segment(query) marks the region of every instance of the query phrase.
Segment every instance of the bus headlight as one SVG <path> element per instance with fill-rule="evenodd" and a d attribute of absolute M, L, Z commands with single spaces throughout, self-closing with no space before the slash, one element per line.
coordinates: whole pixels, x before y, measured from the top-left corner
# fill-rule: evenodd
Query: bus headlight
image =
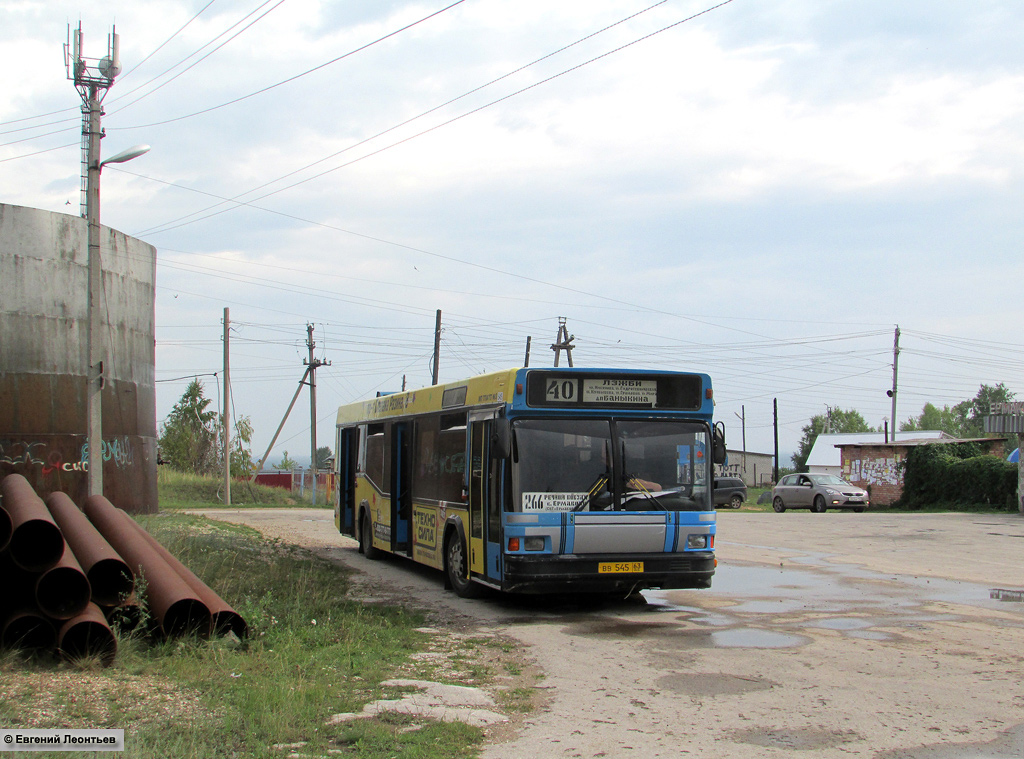
<path fill-rule="evenodd" d="M 703 534 L 690 534 L 687 538 L 687 548 L 693 550 L 706 549 L 708 546 L 708 536 Z"/>
<path fill-rule="evenodd" d="M 545 547 L 545 540 L 543 536 L 531 536 L 524 539 L 524 547 L 526 551 L 543 551 Z"/>

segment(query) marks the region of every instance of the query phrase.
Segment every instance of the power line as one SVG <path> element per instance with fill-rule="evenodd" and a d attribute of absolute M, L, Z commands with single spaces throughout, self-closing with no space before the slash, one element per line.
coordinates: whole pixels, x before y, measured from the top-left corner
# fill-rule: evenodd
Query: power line
<path fill-rule="evenodd" d="M 455 0 L 457 1 L 420 19 L 339 56 L 300 73 L 255 91 L 220 104 L 184 115 L 152 123 L 123 127 L 115 127 L 119 131 L 159 126 L 173 123 L 204 114 L 238 103 L 297 80 L 356 54 L 429 20 L 465 2 L 465 0 Z"/>

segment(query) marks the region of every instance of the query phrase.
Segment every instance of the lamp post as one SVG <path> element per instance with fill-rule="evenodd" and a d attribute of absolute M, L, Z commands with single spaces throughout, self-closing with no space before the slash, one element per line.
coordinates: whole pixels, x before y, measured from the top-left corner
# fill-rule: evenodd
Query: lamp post
<path fill-rule="evenodd" d="M 104 161 L 100 162 L 100 117 L 102 109 L 97 98 L 93 96 L 89 100 L 88 165 L 86 199 L 86 214 L 88 229 L 88 350 L 89 356 L 87 406 L 88 495 L 103 495 L 102 450 L 102 393 L 106 361 L 105 340 L 107 332 L 101 304 L 102 286 L 102 268 L 100 238 L 100 175 L 104 165 L 129 161 L 149 151 L 149 145 L 140 145 L 121 152 Z"/>
<path fill-rule="evenodd" d="M 83 214 L 87 221 L 88 286 L 87 327 L 87 495 L 102 495 L 102 413 L 101 394 L 104 383 L 105 363 L 104 341 L 107 333 L 100 301 L 103 292 L 100 235 L 100 176 L 103 165 L 128 161 L 148 151 L 150 146 L 143 145 L 134 147 L 117 154 L 105 161 L 100 160 L 102 101 L 121 69 L 119 53 L 119 37 L 113 28 L 108 38 L 107 56 L 98 60 L 85 57 L 81 22 L 76 30 L 69 29 L 69 41 L 64 45 L 66 69 L 82 99 L 83 127 L 83 156 L 85 207 Z"/>

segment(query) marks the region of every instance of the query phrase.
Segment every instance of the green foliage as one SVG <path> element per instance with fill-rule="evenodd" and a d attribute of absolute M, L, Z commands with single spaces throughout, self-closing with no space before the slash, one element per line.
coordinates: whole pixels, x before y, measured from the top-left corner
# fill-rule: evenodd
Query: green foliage
<path fill-rule="evenodd" d="M 0 680 L 4 685 L 0 714 L 6 728 L 81 726 L 125 729 L 126 755 L 134 759 L 251 757 L 328 756 L 342 748 L 346 756 L 406 759 L 443 759 L 478 755 L 483 730 L 457 723 L 430 722 L 417 731 L 408 731 L 409 717 L 388 714 L 347 724 L 329 725 L 331 714 L 360 711 L 368 703 L 393 693 L 381 683 L 408 669 L 411 655 L 429 642 L 421 628 L 423 614 L 393 605 L 360 602 L 348 597 L 348 570 L 308 554 L 265 539 L 249 528 L 212 522 L 199 517 L 163 514 L 142 519 L 144 528 L 246 618 L 251 633 L 244 643 L 231 638 L 149 641 L 140 636 L 119 637 L 118 657 L 110 668 L 83 673 L 67 665 L 0 652 Z"/>
<path fill-rule="evenodd" d="M 283 452 L 283 460 L 274 466 L 275 469 L 285 471 L 289 471 L 298 468 L 298 463 L 291 459 L 287 450 Z"/>
<path fill-rule="evenodd" d="M 205 397 L 202 383 L 195 378 L 189 385 L 166 419 L 162 427 L 159 442 L 162 459 L 170 466 L 180 471 L 198 473 L 215 471 L 217 463 L 217 428 L 218 414 L 213 410 L 208 410 L 211 400 Z"/>
<path fill-rule="evenodd" d="M 224 505 L 223 475 L 199 475 L 176 471 L 167 467 L 161 467 L 158 471 L 158 486 L 159 504 L 161 509 L 191 508 Z M 232 482 L 231 495 L 232 506 L 250 505 L 284 507 L 288 506 L 309 507 L 309 498 L 301 499 L 298 494 L 282 488 L 268 486 L 242 479 L 237 479 Z"/>
<path fill-rule="evenodd" d="M 912 510 L 938 505 L 957 507 L 986 506 L 1016 510 L 1017 466 L 995 456 L 987 454 L 981 443 L 958 443 L 922 445 L 910 448 L 903 464 L 905 474 L 903 494 L 895 506 Z"/>
<path fill-rule="evenodd" d="M 212 474 L 223 470 L 223 462 L 221 437 L 224 416 L 209 408 L 211 400 L 205 397 L 203 385 L 198 379 L 193 379 L 162 425 L 159 441 L 161 461 L 179 471 L 197 474 Z M 244 416 L 237 420 L 232 438 L 231 471 L 234 477 L 246 477 L 251 475 L 255 468 L 249 448 L 254 428 L 248 416 Z"/>
<path fill-rule="evenodd" d="M 315 468 L 318 470 L 325 470 L 329 469 L 329 461 L 332 456 L 332 452 L 329 446 L 324 446 L 316 448 L 316 459 Z"/>
<path fill-rule="evenodd" d="M 807 459 L 819 434 L 827 429 L 829 433 L 848 433 L 869 432 L 873 431 L 859 412 L 854 409 L 846 410 L 833 408 L 828 415 L 824 414 L 815 415 L 802 430 L 803 434 L 798 450 L 792 457 L 795 471 L 802 472 L 807 470 Z"/>
<path fill-rule="evenodd" d="M 900 425 L 900 431 L 940 430 L 954 437 L 962 439 L 982 437 L 985 435 L 983 418 L 990 414 L 993 403 L 1013 401 L 1014 395 L 1002 382 L 994 386 L 982 384 L 974 398 L 960 402 L 952 407 L 946 405 L 941 409 L 931 403 L 926 403 L 918 417 L 911 417 Z M 1010 447 L 1016 447 L 1015 440 Z"/>
<path fill-rule="evenodd" d="M 253 460 L 250 449 L 253 432 L 253 426 L 249 416 L 241 416 L 236 422 L 232 439 L 231 462 L 231 473 L 233 477 L 246 478 L 250 477 L 256 472 L 256 464 Z"/>

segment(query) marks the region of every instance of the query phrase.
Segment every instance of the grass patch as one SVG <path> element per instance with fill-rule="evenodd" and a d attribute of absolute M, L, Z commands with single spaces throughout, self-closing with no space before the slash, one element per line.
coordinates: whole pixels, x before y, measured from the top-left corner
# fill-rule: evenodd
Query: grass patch
<path fill-rule="evenodd" d="M 160 466 L 157 479 L 160 507 L 170 509 L 216 507 L 224 507 L 224 478 L 208 475 L 199 475 L 177 471 L 165 466 Z M 312 492 L 308 487 L 302 497 L 285 489 L 263 485 L 245 480 L 232 480 L 231 499 L 233 506 L 262 506 L 279 508 L 289 506 L 310 507 Z M 323 490 L 319 488 L 317 507 L 328 508 Z"/>
<path fill-rule="evenodd" d="M 181 514 L 164 514 L 140 519 L 147 530 L 244 616 L 251 630 L 249 641 L 183 639 L 153 643 L 134 633 L 119 638 L 118 656 L 110 668 L 76 665 L 0 651 L 0 724 L 13 728 L 124 728 L 127 758 L 152 759 L 167 757 L 285 757 L 294 751 L 309 756 L 327 756 L 330 749 L 350 756 L 422 759 L 475 756 L 484 736 L 482 730 L 457 723 L 426 723 L 413 730 L 399 718 L 365 720 L 333 726 L 326 724 L 333 713 L 354 712 L 383 695 L 382 681 L 408 669 L 411 656 L 437 639 L 421 631 L 423 615 L 399 606 L 371 605 L 349 599 L 347 570 L 263 537 L 251 529 Z M 65 759 L 76 753 L 33 753 Z M 301 749 L 276 748 L 301 743 Z"/>

